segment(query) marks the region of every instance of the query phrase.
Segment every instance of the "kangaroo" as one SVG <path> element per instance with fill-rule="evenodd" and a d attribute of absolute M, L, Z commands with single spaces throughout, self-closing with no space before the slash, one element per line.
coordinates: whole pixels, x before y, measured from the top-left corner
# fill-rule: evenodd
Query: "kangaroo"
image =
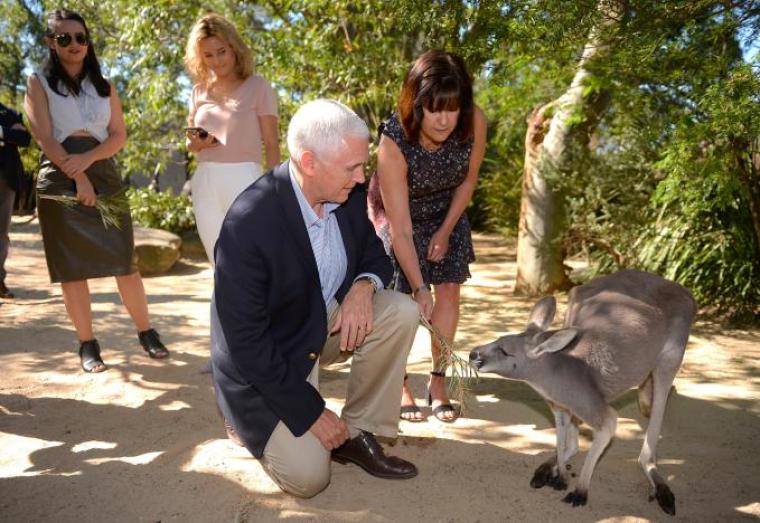
<path fill-rule="evenodd" d="M 548 330 L 556 312 L 556 300 L 546 296 L 534 306 L 525 332 L 503 336 L 492 343 L 475 348 L 469 355 L 470 365 L 479 372 L 494 373 L 509 379 L 525 381 L 548 402 L 555 419 L 557 442 L 556 454 L 536 469 L 530 484 L 534 489 L 548 485 L 558 490 L 566 490 L 568 462 L 578 449 L 578 418 L 592 427 L 594 437 L 574 491 L 566 495 L 562 500 L 574 506 L 586 505 L 591 477 L 598 461 L 614 435 L 617 423 L 617 413 L 609 403 L 631 388 L 638 387 L 639 406 L 649 420 L 639 462 L 651 486 L 650 500 L 655 499 L 666 514 L 675 515 L 675 496 L 657 469 L 656 450 L 670 388 L 681 365 L 697 305 L 690 292 L 685 288 L 654 274 L 629 269 L 595 279 L 571 290 L 563 329 Z"/>

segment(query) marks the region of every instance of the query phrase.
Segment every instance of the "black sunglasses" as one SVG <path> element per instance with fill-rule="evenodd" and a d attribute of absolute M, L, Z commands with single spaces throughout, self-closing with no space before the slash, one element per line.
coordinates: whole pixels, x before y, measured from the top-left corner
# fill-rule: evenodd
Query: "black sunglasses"
<path fill-rule="evenodd" d="M 59 46 L 64 48 L 69 46 L 72 41 L 72 35 L 69 33 L 60 33 L 58 34 L 54 34 L 52 37 Z M 88 45 L 88 36 L 82 32 L 78 32 L 73 35 L 73 38 L 79 45 L 84 46 Z"/>

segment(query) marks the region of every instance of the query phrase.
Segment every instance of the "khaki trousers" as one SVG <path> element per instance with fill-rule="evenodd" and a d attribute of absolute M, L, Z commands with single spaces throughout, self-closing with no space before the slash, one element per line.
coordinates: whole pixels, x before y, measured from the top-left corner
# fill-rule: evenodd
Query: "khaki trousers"
<path fill-rule="evenodd" d="M 406 295 L 388 290 L 381 290 L 374 297 L 373 330 L 360 347 L 352 353 L 341 352 L 339 348 L 339 334 L 329 337 L 324 344 L 321 355 L 307 379 L 315 388 L 319 389 L 319 367 L 344 361 L 352 357 L 345 405 L 340 416 L 351 429 L 368 431 L 374 434 L 389 437 L 397 437 L 400 411 L 400 399 L 406 363 L 417 330 L 419 314 L 416 303 Z M 268 474 L 284 491 L 299 497 L 312 497 L 326 488 L 330 480 L 330 453 L 310 431 L 296 438 L 283 422 L 279 422 L 265 447 L 261 462 Z M 330 310 L 328 324 L 332 326 L 337 310 Z"/>

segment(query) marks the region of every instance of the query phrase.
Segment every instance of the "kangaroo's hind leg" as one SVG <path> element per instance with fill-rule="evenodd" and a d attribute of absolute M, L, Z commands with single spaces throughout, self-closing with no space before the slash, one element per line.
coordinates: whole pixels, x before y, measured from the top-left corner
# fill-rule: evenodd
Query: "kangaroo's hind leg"
<path fill-rule="evenodd" d="M 676 515 L 675 498 L 665 479 L 658 473 L 656 453 L 659 435 L 660 435 L 667 401 L 672 384 L 681 364 L 688 336 L 688 328 L 684 330 L 675 328 L 670 331 L 674 333 L 666 343 L 651 376 L 652 380 L 652 395 L 651 412 L 641 453 L 639 457 L 639 462 L 652 488 L 652 494 L 650 499 L 657 499 L 659 505 L 667 514 Z"/>
<path fill-rule="evenodd" d="M 652 375 L 650 374 L 638 388 L 638 404 L 640 412 L 644 417 L 649 418 L 651 414 L 652 403 L 653 385 Z"/>

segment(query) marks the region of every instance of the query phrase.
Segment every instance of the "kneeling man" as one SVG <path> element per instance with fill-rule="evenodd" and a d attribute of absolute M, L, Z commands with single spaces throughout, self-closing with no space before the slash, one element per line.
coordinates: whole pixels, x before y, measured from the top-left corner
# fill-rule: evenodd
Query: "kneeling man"
<path fill-rule="evenodd" d="M 418 306 L 405 295 L 384 289 L 392 274 L 392 266 L 368 218 L 364 183 L 364 166 L 367 161 L 369 133 L 365 123 L 350 109 L 336 101 L 318 100 L 303 105 L 291 119 L 287 137 L 290 159 L 253 183 L 236 200 L 226 216 L 215 250 L 215 288 L 212 309 L 212 369 L 220 409 L 244 444 L 285 492 L 311 498 L 329 485 L 331 460 L 355 463 L 372 475 L 385 478 L 412 478 L 418 473 L 413 464 L 385 453 L 373 435 L 397 437 L 400 397 L 405 365 L 418 325 Z M 319 391 L 318 368 L 352 356 L 345 406 L 339 417 L 327 408 Z"/>

